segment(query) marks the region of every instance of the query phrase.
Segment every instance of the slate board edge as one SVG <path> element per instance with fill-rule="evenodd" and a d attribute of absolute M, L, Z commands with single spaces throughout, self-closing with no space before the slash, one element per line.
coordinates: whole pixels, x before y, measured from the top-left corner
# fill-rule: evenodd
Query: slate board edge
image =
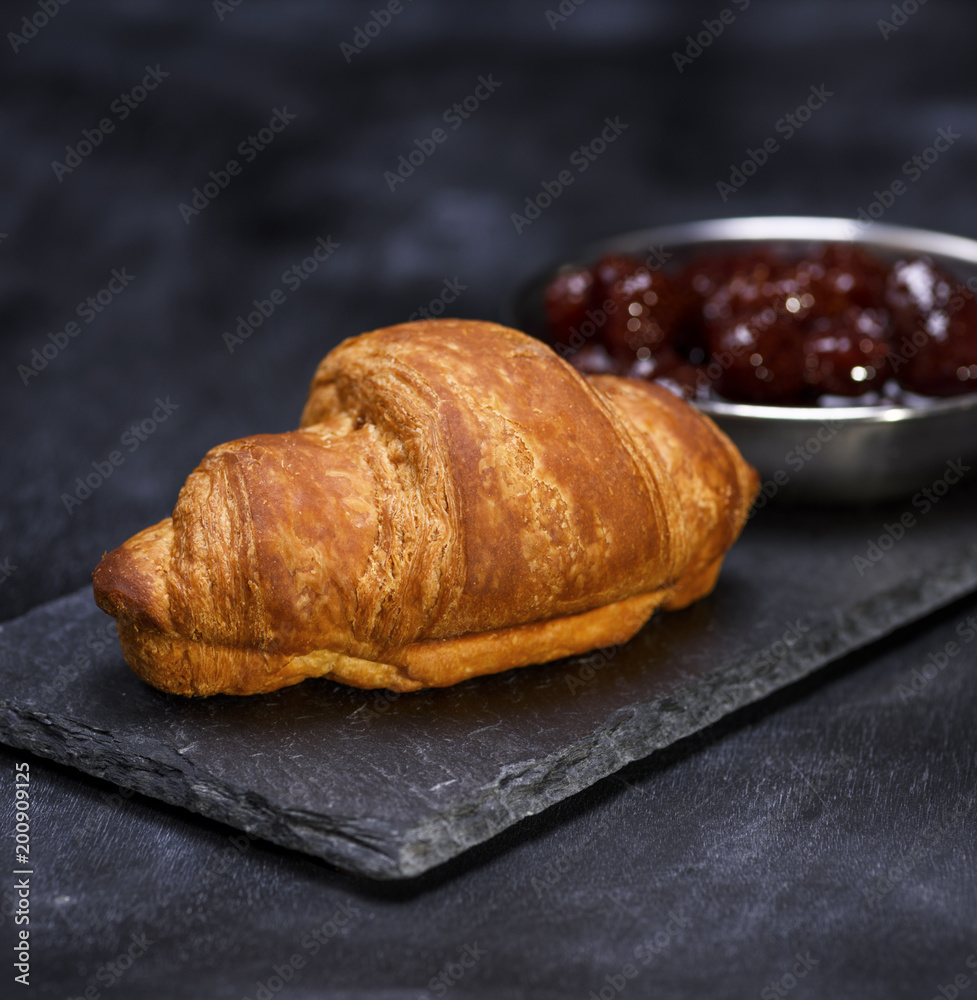
<path fill-rule="evenodd" d="M 434 815 L 410 832 L 400 853 L 400 877 L 414 877 L 489 839 L 514 823 L 539 812 L 613 774 L 621 768 L 694 733 L 841 658 L 927 616 L 977 588 L 977 549 L 969 548 L 942 577 L 930 580 L 923 572 L 850 608 L 843 614 L 810 626 L 810 630 L 764 677 L 757 677 L 750 666 L 756 654 L 709 677 L 709 697 L 703 700 L 704 681 L 680 689 L 657 703 L 640 703 L 614 713 L 606 724 L 562 752 L 524 766 L 509 765 L 480 799 L 443 816 Z M 891 615 L 893 605 L 900 610 L 898 620 Z M 498 809 L 485 808 L 494 801 Z M 442 830 L 450 822 L 452 832 Z M 567 760 L 579 763 L 566 767 Z"/>
<path fill-rule="evenodd" d="M 396 859 L 384 850 L 401 839 L 398 831 L 381 822 L 330 818 L 297 810 L 285 810 L 252 791 L 207 775 L 185 762 L 164 764 L 165 758 L 175 756 L 171 748 L 145 741 L 146 754 L 135 757 L 109 734 L 74 720 L 16 707 L 0 700 L 0 741 L 173 805 L 178 806 L 246 832 L 249 836 L 320 857 L 347 871 L 379 878 L 397 877 Z M 98 757 L 89 751 L 93 742 L 99 746 Z M 125 767 L 113 762 L 113 757 L 127 760 Z"/>
<path fill-rule="evenodd" d="M 326 817 L 316 813 L 282 809 L 250 791 L 196 770 L 168 747 L 148 745 L 135 770 L 131 752 L 118 745 L 111 735 L 76 721 L 18 707 L 0 698 L 0 741 L 245 831 L 251 836 L 319 857 L 347 872 L 382 880 L 414 878 L 492 837 L 517 822 L 575 794 L 629 764 L 702 729 L 721 718 L 930 613 L 977 588 L 977 550 L 967 549 L 934 580 L 921 573 L 817 624 L 760 678 L 752 665 L 756 654 L 655 703 L 640 703 L 619 710 L 591 734 L 562 751 L 539 760 L 508 764 L 480 796 L 431 815 L 406 831 L 378 821 Z M 94 741 L 103 753 L 97 758 L 83 752 Z M 51 602 L 27 614 L 35 614 L 59 602 Z M 125 766 L 112 762 L 113 755 L 128 762 Z"/>

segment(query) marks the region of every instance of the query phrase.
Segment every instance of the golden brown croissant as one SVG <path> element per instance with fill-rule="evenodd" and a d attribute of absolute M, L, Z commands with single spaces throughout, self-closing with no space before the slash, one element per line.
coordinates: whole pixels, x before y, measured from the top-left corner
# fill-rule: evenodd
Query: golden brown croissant
<path fill-rule="evenodd" d="M 585 378 L 538 340 L 489 322 L 443 320 L 402 324 L 347 340 L 320 362 L 297 432 L 248 437 L 211 449 L 181 491 L 172 517 L 146 529 L 103 558 L 93 575 L 96 603 L 117 620 L 124 657 L 139 676 L 161 690 L 189 695 L 265 693 L 316 675 L 358 686 L 408 692 L 627 641 L 658 607 L 681 608 L 712 590 L 724 555 L 741 529 L 758 485 L 755 473 L 709 419 L 655 384 L 606 376 Z"/>

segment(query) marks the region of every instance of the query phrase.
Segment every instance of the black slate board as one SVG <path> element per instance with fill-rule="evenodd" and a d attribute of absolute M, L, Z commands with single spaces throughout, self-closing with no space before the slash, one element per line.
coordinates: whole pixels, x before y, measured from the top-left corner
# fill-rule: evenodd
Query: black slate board
<path fill-rule="evenodd" d="M 977 643 L 972 641 L 913 691 L 915 672 L 949 641 L 961 642 L 960 625 L 977 614 L 973 595 L 637 763 L 417 879 L 382 883 L 337 872 L 312 857 L 252 840 L 233 830 L 18 751 L 0 747 L 0 774 L 13 776 L 15 762 L 28 759 L 33 793 L 31 942 L 36 954 L 31 987 L 44 1000 L 80 997 L 93 986 L 107 1000 L 267 999 L 292 955 L 304 964 L 275 996 L 295 1000 L 432 1000 L 445 995 L 438 978 L 447 974 L 449 1000 L 582 1000 L 618 982 L 627 962 L 639 973 L 616 999 L 689 1000 L 786 996 L 791 1000 L 930 1000 L 959 973 L 973 974 L 966 960 L 977 951 L 977 846 Z M 104 989 L 107 966 L 132 943 L 134 935 L 153 944 L 111 989 Z M 9 918 L 12 889 L 0 887 L 0 942 L 11 947 L 17 930 Z M 13 797 L 0 798 L 0 829 L 14 827 Z M 788 990 L 798 951 L 815 965 Z M 454 965 L 467 947 L 479 953 L 473 968 Z"/>
<path fill-rule="evenodd" d="M 656 617 L 630 644 L 615 650 L 474 680 L 453 688 L 398 697 L 314 680 L 267 696 L 190 701 L 154 691 L 129 672 L 88 590 L 50 603 L 0 627 L 0 739 L 168 802 L 178 804 L 279 844 L 317 855 L 348 871 L 377 878 L 406 878 L 422 873 L 634 761 L 977 588 L 977 487 L 957 487 L 902 535 L 869 570 L 855 564 L 911 504 L 853 511 L 766 509 L 755 518 L 730 554 L 715 594 L 685 611 Z"/>

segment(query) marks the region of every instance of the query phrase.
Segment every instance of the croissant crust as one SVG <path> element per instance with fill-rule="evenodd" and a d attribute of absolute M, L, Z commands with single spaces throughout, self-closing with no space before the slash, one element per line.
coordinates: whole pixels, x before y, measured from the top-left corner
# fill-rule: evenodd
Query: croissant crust
<path fill-rule="evenodd" d="M 260 693 L 320 675 L 358 687 L 411 691 L 627 641 L 658 607 L 681 608 L 713 589 L 723 557 L 742 528 L 758 485 L 755 473 L 709 419 L 655 384 L 609 376 L 584 377 L 541 342 L 491 322 L 443 320 L 402 324 L 346 340 L 318 365 L 297 432 L 238 439 L 210 450 L 182 488 L 172 517 L 150 526 L 104 557 L 94 572 L 95 601 L 117 619 L 123 654 L 135 672 L 160 690 L 188 695 Z"/>

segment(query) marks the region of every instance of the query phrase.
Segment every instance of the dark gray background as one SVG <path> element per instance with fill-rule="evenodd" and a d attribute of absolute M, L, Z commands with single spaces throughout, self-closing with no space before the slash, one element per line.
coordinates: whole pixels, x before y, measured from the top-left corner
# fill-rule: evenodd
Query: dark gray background
<path fill-rule="evenodd" d="M 84 585 L 102 552 L 170 511 L 181 483 L 209 446 L 240 435 L 294 427 L 315 362 L 341 338 L 405 318 L 456 278 L 468 287 L 451 312 L 494 319 L 516 282 L 584 241 L 657 223 L 751 213 L 855 214 L 946 126 L 963 136 L 887 213 L 884 219 L 977 236 L 973 47 L 977 8 L 963 0 L 929 0 L 885 41 L 877 25 L 892 3 L 755 1 L 680 75 L 671 54 L 729 2 L 673 4 L 589 0 L 554 32 L 540 3 L 405 2 L 404 11 L 348 65 L 339 48 L 380 4 L 243 2 L 220 21 L 210 4 L 72 2 L 17 53 L 0 40 L 0 301 L 0 490 L 0 620 Z M 643 795 L 612 781 L 519 828 L 416 888 L 367 888 L 298 856 L 254 844 L 218 881 L 199 878 L 230 832 L 142 800 L 113 807 L 98 783 L 35 760 L 44 893 L 34 901 L 42 932 L 36 979 L 41 995 L 72 996 L 141 929 L 159 943 L 107 996 L 247 996 L 344 899 L 362 900 L 362 918 L 281 995 L 303 996 L 326 984 L 364 996 L 414 996 L 473 940 L 491 951 L 449 994 L 585 996 L 617 973 L 637 942 L 663 928 L 670 908 L 692 920 L 624 995 L 755 996 L 808 948 L 820 964 L 789 996 L 932 996 L 966 966 L 977 945 L 973 826 L 945 825 L 958 794 L 974 791 L 974 653 L 967 654 L 920 698 L 902 703 L 893 686 L 943 640 L 922 634 L 891 641 L 887 659 L 850 664 L 635 771 Z M 233 356 L 220 335 L 321 237 L 343 245 Z M 601 129 L 603 118 L 618 116 L 629 128 L 533 225 L 517 236 L 509 217 Z M 471 93 L 480 73 L 501 81 L 497 93 L 394 193 L 382 173 L 441 122 L 442 110 Z M 299 117 L 187 226 L 177 208 L 280 106 Z M 16 371 L 120 267 L 136 276 L 132 284 L 26 387 Z M 725 204 L 715 186 L 821 83 L 835 96 Z M 180 407 L 71 515 L 60 498 L 167 395 Z M 117 129 L 59 184 L 50 165 L 107 115 Z M 122 123 L 109 107 L 155 64 L 171 75 Z M 873 906 L 859 887 L 911 854 L 912 870 Z M 570 873 L 540 898 L 530 880 L 567 856 Z M 35 6 L 7 4 L 0 27 L 6 37 Z M 942 823 L 936 846 L 919 854 L 932 822 Z"/>
<path fill-rule="evenodd" d="M 116 5 L 75 0 L 16 54 L 0 45 L 3 92 L 0 173 L 0 362 L 3 461 L 0 557 L 19 567 L 0 587 L 0 619 L 82 586 L 102 552 L 170 511 L 185 477 L 209 446 L 244 434 L 295 427 L 315 364 L 339 339 L 407 318 L 456 277 L 469 287 L 451 308 L 457 315 L 496 319 L 502 299 L 529 273 L 587 241 L 631 228 L 721 215 L 795 213 L 852 216 L 946 125 L 964 136 L 886 213 L 889 220 L 977 236 L 977 119 L 971 56 L 977 12 L 965 2 L 931 0 L 885 41 L 877 25 L 886 3 L 754 1 L 692 65 L 678 73 L 671 54 L 725 5 L 588 1 L 554 32 L 545 19 L 548 2 L 475 4 L 414 0 L 348 65 L 339 48 L 368 19 L 370 4 L 244 1 L 221 22 L 208 2 Z M 281 283 L 282 271 L 306 257 L 321 234 L 343 246 L 232 356 L 221 339 L 240 313 Z M 299 117 L 189 226 L 177 207 L 282 105 Z M 618 116 L 629 128 L 532 226 L 517 235 L 509 216 L 568 164 L 573 150 L 600 133 L 604 116 Z M 443 110 L 472 93 L 479 74 L 493 74 L 502 86 L 408 181 L 391 193 L 382 174 L 441 122 Z M 723 203 L 715 186 L 822 82 L 835 95 L 735 196 Z M 75 307 L 123 266 L 135 281 L 26 387 L 16 369 L 75 315 Z M 92 497 L 68 514 L 60 496 L 116 448 L 127 428 L 151 416 L 158 395 L 180 406 Z M 60 184 L 50 167 L 129 90 L 156 64 L 171 75 Z M 13 30 L 22 16 L 10 5 L 0 29 Z"/>

